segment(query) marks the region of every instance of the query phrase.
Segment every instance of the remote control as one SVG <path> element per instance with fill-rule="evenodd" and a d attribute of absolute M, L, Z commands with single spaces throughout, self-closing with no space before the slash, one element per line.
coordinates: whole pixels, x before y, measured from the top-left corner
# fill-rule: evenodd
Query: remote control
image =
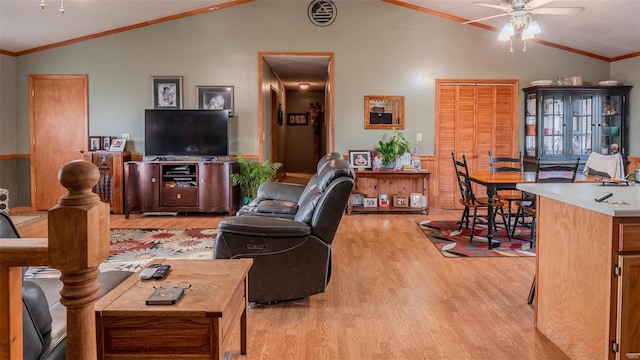
<path fill-rule="evenodd" d="M 170 269 L 170 265 L 163 265 L 159 267 L 152 276 L 155 279 L 160 279 L 166 276 L 166 275 Z"/>
<path fill-rule="evenodd" d="M 155 263 L 151 264 L 140 272 L 139 277 L 142 280 L 146 280 L 151 279 L 154 274 L 162 265 L 163 264 L 159 264 Z"/>
<path fill-rule="evenodd" d="M 613 193 L 609 192 L 608 192 L 595 199 L 593 199 L 597 202 L 601 202 L 607 199 L 612 196 L 613 196 Z"/>

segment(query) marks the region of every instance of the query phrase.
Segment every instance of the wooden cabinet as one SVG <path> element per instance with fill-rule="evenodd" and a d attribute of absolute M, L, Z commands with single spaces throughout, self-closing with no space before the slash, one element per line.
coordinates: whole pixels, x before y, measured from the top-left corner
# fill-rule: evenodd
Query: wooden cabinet
<path fill-rule="evenodd" d="M 488 150 L 492 152 L 493 156 L 517 156 L 518 144 L 517 132 L 518 124 L 518 80 L 447 80 L 437 79 L 436 84 L 436 130 L 435 141 L 437 169 L 434 175 L 434 192 L 437 196 L 435 202 L 436 208 L 449 209 L 461 208 L 458 200 L 460 196 L 452 160 L 451 153 L 455 152 L 458 157 L 466 155 L 470 170 L 489 170 Z"/>
<path fill-rule="evenodd" d="M 585 163 L 591 151 L 606 155 L 619 153 L 626 157 L 628 149 L 628 96 L 632 86 L 574 86 L 570 87 L 552 86 L 536 86 L 523 89 L 525 97 L 524 110 L 525 131 L 523 155 L 530 168 L 539 156 L 542 160 L 563 162 L 580 157 L 581 163 Z"/>
<path fill-rule="evenodd" d="M 207 189 L 199 192 L 199 209 L 203 212 L 232 212 L 236 209 L 231 204 L 238 204 L 239 198 L 238 187 L 229 186 L 232 182 L 232 173 L 235 171 L 237 163 L 223 162 L 219 163 L 203 163 L 199 165 L 199 175 L 200 189 Z"/>
<path fill-rule="evenodd" d="M 374 207 L 354 206 L 351 200 L 347 206 L 347 213 L 403 212 L 415 212 L 428 214 L 428 200 L 422 207 L 410 207 L 410 195 L 416 193 L 428 197 L 429 177 L 430 173 L 424 170 L 420 171 L 366 170 L 356 170 L 355 183 L 351 194 L 361 194 L 365 197 L 379 198 L 380 194 L 387 194 L 390 203 L 388 207 Z M 401 206 L 395 206 L 394 200 L 394 196 L 407 197 Z"/>
<path fill-rule="evenodd" d="M 110 203 L 111 211 L 115 214 L 122 214 L 124 205 L 124 180 L 123 176 L 124 162 L 131 160 L 131 153 L 127 151 L 121 152 L 96 151 L 85 153 L 85 159 L 98 167 L 100 174 L 98 182 L 92 190 L 99 195 L 102 202 Z"/>
<path fill-rule="evenodd" d="M 535 308 L 535 327 L 572 359 L 593 359 L 624 360 L 636 357 L 640 352 L 640 243 L 638 239 L 640 232 L 640 217 L 610 216 L 553 199 L 539 196 L 538 200 L 536 297 Z"/>
<path fill-rule="evenodd" d="M 225 212 L 232 214 L 238 209 L 237 187 L 232 184 L 231 174 L 235 170 L 236 162 L 126 162 L 125 164 L 125 184 L 126 190 L 125 215 L 128 219 L 130 212 Z"/>

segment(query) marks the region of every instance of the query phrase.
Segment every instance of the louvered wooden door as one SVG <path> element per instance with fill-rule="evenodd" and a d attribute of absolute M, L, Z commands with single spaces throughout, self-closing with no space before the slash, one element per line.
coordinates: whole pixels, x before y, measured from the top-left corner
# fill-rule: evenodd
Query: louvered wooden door
<path fill-rule="evenodd" d="M 517 138 L 518 80 L 436 80 L 436 143 L 437 171 L 435 178 L 436 207 L 440 209 L 448 209 L 461 208 L 458 202 L 459 192 L 455 178 L 451 153 L 455 152 L 457 157 L 466 156 L 470 170 L 489 170 L 488 152 L 490 149 L 494 156 L 512 156 L 517 154 L 518 145 Z M 485 189 L 476 189 L 481 195 Z"/>

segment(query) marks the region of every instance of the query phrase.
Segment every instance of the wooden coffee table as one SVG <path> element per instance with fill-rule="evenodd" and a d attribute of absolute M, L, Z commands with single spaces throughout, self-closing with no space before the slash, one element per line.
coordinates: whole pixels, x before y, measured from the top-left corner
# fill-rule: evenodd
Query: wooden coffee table
<path fill-rule="evenodd" d="M 162 280 L 139 280 L 137 273 L 132 276 L 98 301 L 95 306 L 98 355 L 98 359 L 222 359 L 233 338 L 231 331 L 239 324 L 240 338 L 240 353 L 244 355 L 247 351 L 247 297 L 248 287 L 247 276 L 253 260 L 249 259 L 221 260 L 171 260 L 160 259 L 152 261 L 171 265 L 171 272 Z M 153 290 L 164 282 L 178 283 L 185 282 L 191 283 L 191 287 L 176 305 L 146 305 L 145 300 Z"/>

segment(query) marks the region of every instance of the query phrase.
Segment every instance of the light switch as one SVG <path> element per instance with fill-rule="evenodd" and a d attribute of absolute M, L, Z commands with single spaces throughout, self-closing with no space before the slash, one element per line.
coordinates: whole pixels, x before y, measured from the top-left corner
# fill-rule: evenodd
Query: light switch
<path fill-rule="evenodd" d="M 422 141 L 422 133 L 416 133 L 416 141 Z"/>
<path fill-rule="evenodd" d="M 130 140 L 130 133 L 122 133 L 122 139 L 129 140 Z"/>

